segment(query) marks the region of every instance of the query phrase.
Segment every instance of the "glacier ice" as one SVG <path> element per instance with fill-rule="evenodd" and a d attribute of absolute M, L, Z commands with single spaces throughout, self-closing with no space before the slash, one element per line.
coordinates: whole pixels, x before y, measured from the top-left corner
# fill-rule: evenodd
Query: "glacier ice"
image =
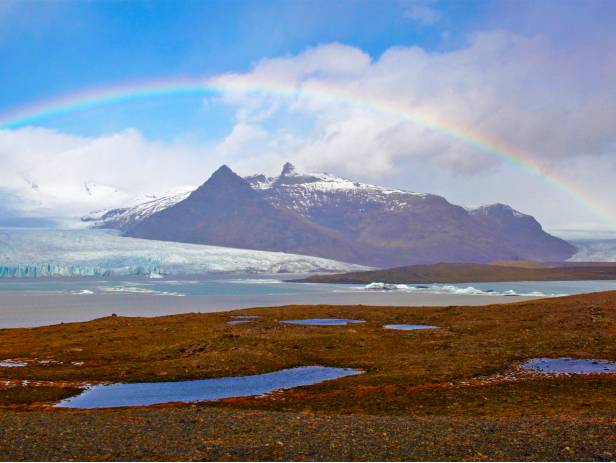
<path fill-rule="evenodd" d="M 449 294 L 464 295 L 507 296 L 540 297 L 545 297 L 562 296 L 566 295 L 565 293 L 551 294 L 538 291 L 516 291 L 512 289 L 497 291 L 490 289 L 485 290 L 476 288 L 472 286 L 458 286 L 451 284 L 447 285 L 437 284 L 415 286 L 403 284 L 394 284 L 379 282 L 373 282 L 362 287 L 365 290 L 395 290 L 404 292 L 415 293 Z"/>
<path fill-rule="evenodd" d="M 80 276 L 195 274 L 223 272 L 252 273 L 299 273 L 361 270 L 365 267 L 322 258 L 284 253 L 229 248 L 214 246 L 166 242 L 123 237 L 113 230 L 26 230 L 9 229 L 0 231 L 0 278 L 15 277 Z"/>
<path fill-rule="evenodd" d="M 571 241 L 577 248 L 578 252 L 567 261 L 572 262 L 612 262 L 616 261 L 616 239 L 604 239 L 600 240 L 585 240 Z"/>

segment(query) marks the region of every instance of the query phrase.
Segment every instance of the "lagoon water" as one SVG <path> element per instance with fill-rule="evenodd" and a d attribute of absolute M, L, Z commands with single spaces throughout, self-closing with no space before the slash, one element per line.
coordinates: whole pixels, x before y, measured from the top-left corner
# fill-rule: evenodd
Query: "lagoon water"
<path fill-rule="evenodd" d="M 196 276 L 170 276 L 159 280 L 142 277 L 106 278 L 90 277 L 70 278 L 8 279 L 0 280 L 0 328 L 38 326 L 66 322 L 85 321 L 114 314 L 128 316 L 154 316 L 190 312 L 213 312 L 254 307 L 271 307 L 298 304 L 329 304 L 399 306 L 429 306 L 476 305 L 513 302 L 534 297 L 612 290 L 616 289 L 616 281 L 541 282 L 477 283 L 460 284 L 408 285 L 408 289 L 391 291 L 368 290 L 362 285 L 311 284 L 283 282 L 304 275 L 276 274 L 271 275 L 255 274 L 207 274 Z"/>
<path fill-rule="evenodd" d="M 22 367 L 27 366 L 27 363 L 17 361 L 9 360 L 3 360 L 5 361 L 0 361 L 0 367 L 7 367 L 5 368 L 14 367 Z"/>
<path fill-rule="evenodd" d="M 200 380 L 169 382 L 135 383 L 122 383 L 95 386 L 74 397 L 63 400 L 55 407 L 66 408 L 104 408 L 134 406 L 143 406 L 173 402 L 190 402 L 216 400 L 225 398 L 261 395 L 280 390 L 315 384 L 348 376 L 361 374 L 362 370 L 316 366 L 307 366 L 282 370 L 265 374 L 237 377 L 230 377 Z"/>

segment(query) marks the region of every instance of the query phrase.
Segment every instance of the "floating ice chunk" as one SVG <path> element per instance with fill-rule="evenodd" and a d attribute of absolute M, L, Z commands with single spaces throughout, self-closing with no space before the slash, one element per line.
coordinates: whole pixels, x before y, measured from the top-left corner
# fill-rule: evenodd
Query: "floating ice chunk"
<path fill-rule="evenodd" d="M 405 284 L 393 284 L 378 282 L 373 282 L 365 286 L 365 289 L 370 290 L 408 290 L 409 286 Z"/>
<path fill-rule="evenodd" d="M 379 282 L 373 282 L 363 287 L 366 290 L 387 290 L 402 291 L 412 293 L 448 294 L 461 295 L 490 296 L 506 296 L 513 297 L 517 296 L 528 297 L 544 297 L 561 296 L 565 294 L 546 294 L 539 291 L 523 292 L 517 292 L 513 290 L 496 291 L 489 289 L 484 290 L 476 288 L 472 286 L 458 286 L 451 284 L 443 284 L 419 285 L 395 284 Z"/>

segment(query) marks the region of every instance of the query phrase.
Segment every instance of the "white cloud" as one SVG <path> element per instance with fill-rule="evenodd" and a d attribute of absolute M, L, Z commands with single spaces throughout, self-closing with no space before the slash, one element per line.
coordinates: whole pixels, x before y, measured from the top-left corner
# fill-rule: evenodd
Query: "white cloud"
<path fill-rule="evenodd" d="M 405 18 L 412 20 L 421 26 L 430 26 L 440 21 L 444 15 L 434 6 L 436 2 L 433 0 L 411 0 L 409 1 L 403 2 L 404 12 L 403 14 Z"/>
<path fill-rule="evenodd" d="M 294 56 L 262 60 L 248 73 L 223 75 L 211 79 L 218 85 L 228 85 L 227 102 L 236 105 L 243 119 L 264 125 L 283 114 L 293 114 L 313 120 L 312 130 L 289 134 L 270 129 L 267 144 L 262 147 L 261 158 L 293 160 L 303 167 L 315 170 L 328 170 L 373 181 L 387 181 L 427 167 L 443 171 L 457 183 L 480 176 L 502 175 L 503 161 L 440 129 L 433 130 L 381 109 L 393 105 L 431 124 L 460 128 L 460 134 L 479 133 L 482 140 L 496 140 L 528 155 L 536 164 L 577 184 L 581 190 L 594 191 L 599 186 L 615 193 L 612 179 L 615 173 L 610 160 L 615 155 L 616 137 L 612 124 L 616 117 L 616 93 L 608 78 L 616 64 L 616 58 L 609 51 L 614 44 L 607 42 L 592 50 L 592 56 L 603 58 L 589 63 L 586 55 L 574 56 L 540 37 L 527 37 L 502 31 L 475 33 L 466 47 L 446 52 L 429 52 L 417 47 L 393 47 L 374 60 L 357 48 L 335 44 L 313 48 Z M 574 159 L 588 159 L 586 168 L 599 170 L 589 185 L 591 176 L 572 173 L 568 167 Z M 236 92 L 240 89 L 281 88 L 292 91 L 273 95 L 268 92 Z M 487 202 L 498 193 L 476 191 L 476 196 L 484 196 L 478 202 Z M 537 210 L 537 202 L 529 198 L 529 208 Z M 268 115 L 250 119 L 245 114 Z M 449 190 L 436 184 L 431 190 Z M 605 204 L 604 193 L 595 201 Z"/>
<path fill-rule="evenodd" d="M 161 192 L 176 186 L 202 183 L 219 164 L 228 163 L 241 174 L 276 172 L 287 159 L 308 170 L 325 170 L 355 178 L 409 189 L 444 194 L 454 201 L 475 204 L 502 201 L 546 219 L 549 226 L 558 227 L 574 221 L 592 223 L 596 216 L 544 182 L 442 130 L 432 130 L 428 125 L 462 127 L 461 133 L 480 132 L 482 139 L 495 139 L 528 153 L 536 162 L 586 193 L 590 202 L 616 213 L 609 199 L 616 196 L 615 166 L 616 132 L 612 129 L 616 114 L 616 94 L 610 77 L 616 67 L 616 58 L 609 52 L 615 44 L 607 41 L 592 51 L 592 60 L 582 53 L 573 55 L 540 37 L 527 37 L 501 31 L 474 34 L 466 47 L 446 52 L 429 52 L 418 47 L 393 47 L 374 59 L 360 49 L 340 44 L 329 44 L 311 48 L 299 54 L 261 60 L 247 73 L 218 75 L 210 80 L 229 89 L 221 99 L 236 108 L 235 126 L 225 138 L 208 146 L 191 146 L 147 140 L 134 129 L 92 139 L 32 128 L 0 132 L 0 192 L 20 198 L 19 208 L 50 213 L 82 213 L 97 207 L 116 205 L 138 193 Z M 118 189 L 118 194 L 104 194 L 102 199 L 83 196 L 85 181 Z M 392 107 L 424 120 L 426 126 L 400 116 Z M 288 121 L 300 120 L 296 127 Z"/>
<path fill-rule="evenodd" d="M 97 137 L 86 137 L 71 135 L 48 129 L 29 127 L 11 131 L 0 131 L 0 195 L 3 205 L 2 215 L 21 215 L 59 217 L 78 216 L 97 209 L 125 206 L 141 199 L 148 194 L 160 194 L 185 185 L 199 185 L 222 163 L 231 160 L 253 143 L 264 136 L 260 128 L 243 125 L 238 125 L 227 137 L 214 146 L 204 147 L 185 146 L 178 143 L 162 143 L 145 139 L 137 130 L 132 129 Z"/>
<path fill-rule="evenodd" d="M 348 146 L 335 150 L 336 156 L 356 160 L 365 158 L 364 149 L 357 145 L 369 146 L 385 166 L 403 158 L 411 159 L 428 155 L 431 161 L 441 162 L 453 169 L 479 170 L 490 165 L 485 156 L 450 137 L 437 133 L 429 134 L 424 127 L 411 123 L 401 123 L 400 116 L 371 111 L 374 101 L 385 107 L 392 103 L 425 120 L 440 125 L 460 126 L 463 132 L 471 130 L 502 141 L 535 155 L 538 162 L 552 162 L 571 157 L 610 153 L 616 140 L 611 123 L 616 117 L 616 95 L 599 76 L 615 66 L 616 59 L 597 64 L 590 74 L 579 71 L 566 55 L 560 54 L 539 38 L 528 38 L 502 32 L 476 34 L 467 48 L 445 53 L 429 53 L 417 47 L 394 47 L 372 62 L 361 50 L 341 45 L 328 45 L 311 49 L 296 56 L 263 60 L 249 73 L 224 75 L 211 79 L 217 84 L 227 85 L 231 88 L 274 88 L 293 89 L 295 93 L 285 94 L 228 92 L 227 101 L 238 106 L 238 119 L 258 123 L 275 115 L 278 110 L 293 111 L 314 117 L 316 129 L 305 146 L 317 144 L 322 154 L 315 153 L 312 163 L 318 164 L 318 158 L 331 159 L 332 155 L 324 143 Z M 432 139 L 434 150 L 426 146 L 426 137 Z M 339 103 L 337 99 L 361 103 L 357 105 Z M 340 140 L 347 135 L 353 142 Z"/>

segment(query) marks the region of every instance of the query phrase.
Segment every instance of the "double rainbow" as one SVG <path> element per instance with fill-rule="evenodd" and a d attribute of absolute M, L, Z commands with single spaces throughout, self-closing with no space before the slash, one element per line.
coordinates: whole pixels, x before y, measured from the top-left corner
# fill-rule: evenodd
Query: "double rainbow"
<path fill-rule="evenodd" d="M 286 83 L 242 78 L 230 78 L 213 82 L 191 79 L 139 82 L 87 90 L 56 99 L 35 103 L 0 116 L 0 130 L 9 130 L 27 126 L 32 126 L 56 117 L 108 105 L 160 97 L 189 96 L 218 96 L 233 93 L 309 98 L 324 102 L 359 106 L 381 113 L 388 114 L 449 136 L 496 158 L 503 160 L 532 175 L 537 177 L 568 196 L 610 224 L 616 227 L 616 216 L 575 184 L 554 172 L 549 172 L 530 154 L 494 137 L 444 118 L 416 110 L 401 102 L 369 96 L 337 87 L 313 84 L 298 86 Z"/>

